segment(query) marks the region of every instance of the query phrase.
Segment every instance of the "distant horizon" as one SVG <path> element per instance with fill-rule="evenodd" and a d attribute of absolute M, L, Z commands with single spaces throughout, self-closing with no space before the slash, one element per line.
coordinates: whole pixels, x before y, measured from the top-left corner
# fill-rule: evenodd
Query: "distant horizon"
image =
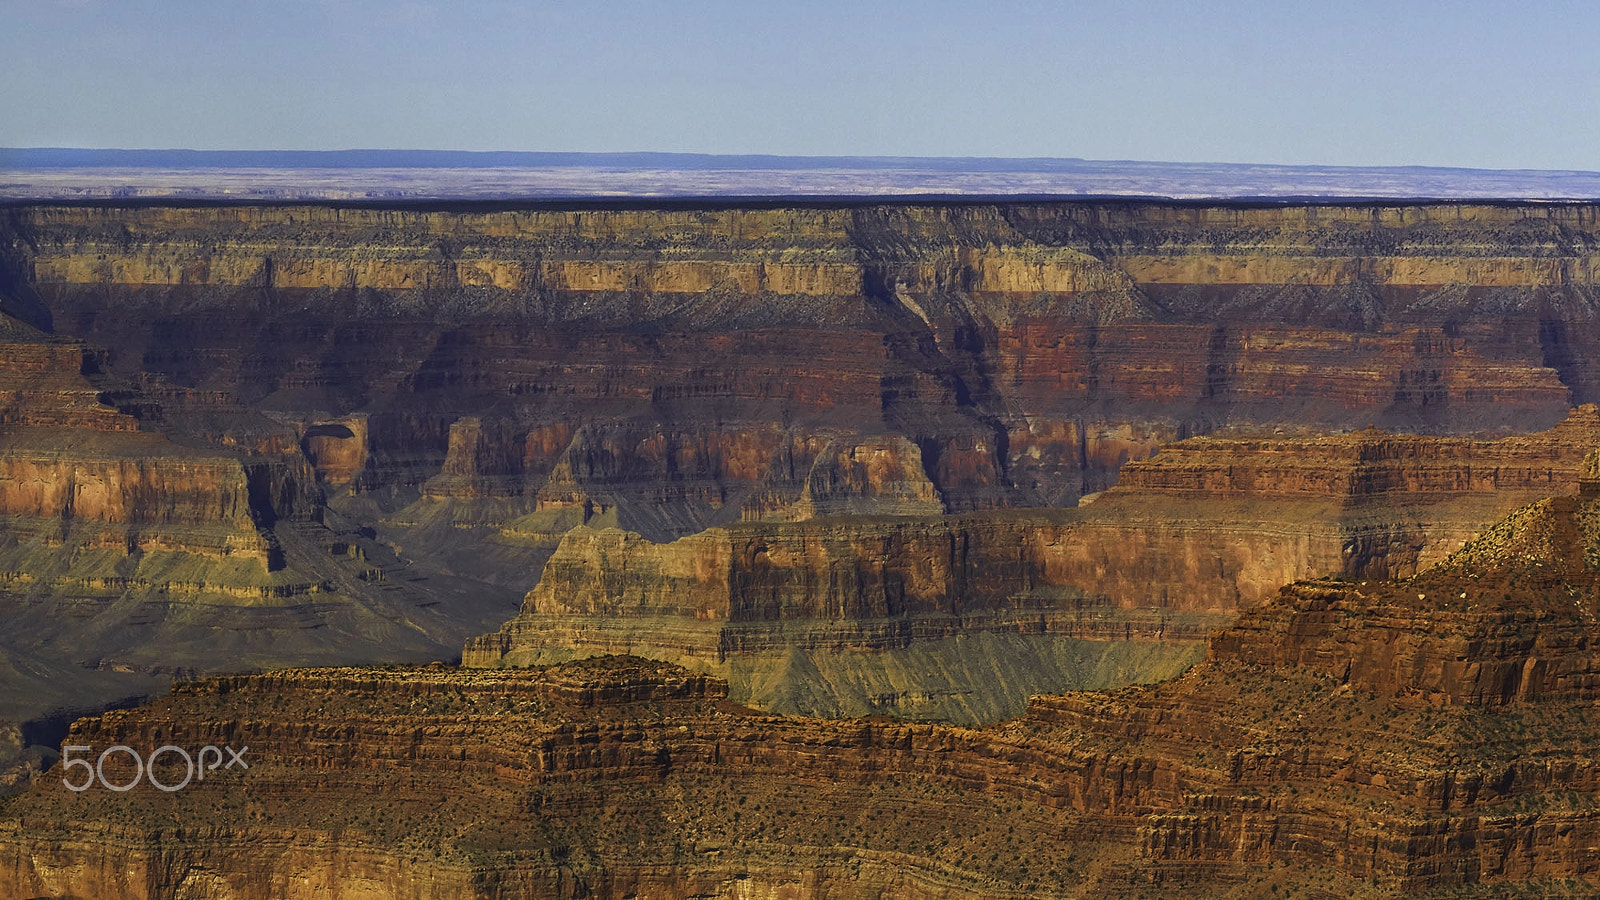
<path fill-rule="evenodd" d="M 149 200 L 392 202 L 752 199 L 945 198 L 1113 199 L 1316 201 L 1427 201 L 1431 200 L 1600 201 L 1600 172 L 1580 170 L 1499 169 L 1429 166 L 1302 166 L 1254 163 L 1199 163 L 1036 157 L 803 156 L 653 152 L 358 150 L 130 150 L 75 148 L 0 149 L 0 201 Z"/>
<path fill-rule="evenodd" d="M 1593 169 L 1416 164 L 1362 165 L 1331 163 L 1286 163 L 1239 160 L 1115 159 L 1068 156 L 844 155 L 755 153 L 712 153 L 666 150 L 499 150 L 381 147 L 352 147 L 340 149 L 32 146 L 0 148 L 0 168 L 143 167 L 148 166 L 214 168 L 470 168 L 587 166 L 606 159 L 636 167 L 671 162 L 718 162 L 737 168 L 826 168 L 865 164 L 871 168 L 904 168 L 909 164 L 926 163 L 940 169 L 968 171 L 1051 171 L 1067 167 L 1139 166 L 1362 171 L 1442 171 L 1571 174 L 1600 174 L 1600 165 Z M 380 165 L 373 157 L 387 158 Z"/>

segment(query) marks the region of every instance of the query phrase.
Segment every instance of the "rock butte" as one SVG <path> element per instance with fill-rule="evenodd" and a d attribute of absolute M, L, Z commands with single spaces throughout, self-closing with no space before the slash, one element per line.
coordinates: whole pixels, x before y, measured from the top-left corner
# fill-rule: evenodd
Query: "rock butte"
<path fill-rule="evenodd" d="M 468 643 L 463 662 L 476 666 L 538 662 L 557 648 L 660 653 L 695 666 L 779 649 L 882 649 L 973 631 L 1055 633 L 1081 639 L 1199 640 L 1216 617 L 1263 599 L 1284 582 L 1316 572 L 1380 579 L 1416 573 L 1474 537 L 1486 519 L 1553 491 L 1576 489 L 1584 455 L 1600 443 L 1600 411 L 1586 405 L 1547 433 L 1497 440 L 1404 436 L 1372 431 L 1314 439 L 1193 439 L 1168 446 L 1155 458 L 1126 465 L 1122 481 L 1084 510 L 977 513 L 938 519 L 878 517 L 739 523 L 658 545 L 625 530 L 578 527 L 568 532 L 517 617 L 499 632 Z"/>

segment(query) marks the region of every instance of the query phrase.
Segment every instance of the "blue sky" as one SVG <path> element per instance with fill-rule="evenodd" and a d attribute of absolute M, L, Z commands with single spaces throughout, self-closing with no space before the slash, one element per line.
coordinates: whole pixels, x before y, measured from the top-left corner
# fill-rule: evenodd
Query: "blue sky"
<path fill-rule="evenodd" d="M 305 0 L 0 0 L 0 145 L 228 149 L 402 148 L 952 156 L 1041 156 L 1186 161 L 1600 169 L 1600 4 L 1479 2 L 994 2 L 592 2 Z"/>

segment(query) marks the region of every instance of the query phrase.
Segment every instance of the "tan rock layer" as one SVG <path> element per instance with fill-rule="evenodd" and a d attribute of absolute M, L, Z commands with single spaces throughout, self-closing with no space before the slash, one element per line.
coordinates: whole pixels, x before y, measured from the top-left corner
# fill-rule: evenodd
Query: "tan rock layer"
<path fill-rule="evenodd" d="M 1136 283 L 1329 285 L 1363 281 L 1400 286 L 1466 284 L 1488 287 L 1595 284 L 1595 258 L 1573 250 L 1567 235 L 1594 229 L 1594 209 L 1583 204 L 1499 207 L 1463 204 L 1429 206 L 1177 207 L 1154 204 L 1016 204 L 1014 205 L 759 209 L 526 211 L 467 213 L 312 207 L 110 208 L 36 207 L 20 212 L 24 227 L 50 232 L 95 255 L 38 253 L 32 261 L 35 283 L 192 284 L 413 289 L 460 285 L 523 289 L 700 293 L 728 281 L 744 294 L 856 293 L 878 255 L 872 241 L 891 234 L 954 271 L 904 269 L 913 291 L 952 287 L 979 293 L 1070 293 L 1125 285 L 1114 272 Z M 357 237 L 368 250 L 360 263 L 319 254 L 316 245 L 296 247 L 284 239 L 308 233 Z M 108 223 L 125 230 L 118 244 L 94 243 Z M 214 252 L 206 239 L 225 235 L 237 242 L 226 252 Z M 1391 237 L 1387 252 L 1370 252 L 1376 237 Z M 519 252 L 524 242 L 536 242 L 540 253 Z M 1165 253 L 1137 252 L 1157 244 Z"/>

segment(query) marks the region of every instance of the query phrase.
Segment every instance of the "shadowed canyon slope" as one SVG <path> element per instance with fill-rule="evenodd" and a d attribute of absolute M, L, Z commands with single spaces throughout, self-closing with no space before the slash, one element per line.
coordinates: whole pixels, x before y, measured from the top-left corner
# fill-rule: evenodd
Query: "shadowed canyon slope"
<path fill-rule="evenodd" d="M 221 772 L 185 792 L 72 793 L 47 779 L 10 803 L 0 830 L 0 886 L 15 894 L 163 900 L 175 897 L 554 897 L 591 896 L 986 897 L 1291 896 L 1593 896 L 1600 874 L 1597 766 L 1590 748 L 1600 676 L 1600 465 L 1580 497 L 1562 496 L 1522 508 L 1442 563 L 1411 580 L 1298 582 L 1212 637 L 1207 660 L 1163 685 L 1032 698 L 1025 717 L 986 728 L 769 716 L 726 701 L 726 683 L 665 664 L 615 657 L 535 670 L 401 669 L 304 670 L 191 682 L 149 707 L 79 722 L 69 738 L 81 746 L 248 743 L 256 761 L 249 771 Z M 159 778 L 173 784 L 184 774 L 174 757 Z"/>
<path fill-rule="evenodd" d="M 367 412 L 368 480 L 439 473 L 454 420 L 473 414 L 485 420 L 471 447 L 485 476 L 533 478 L 536 492 L 572 438 L 544 428 L 590 429 L 568 458 L 575 479 L 625 500 L 627 470 L 652 464 L 630 424 L 661 430 L 659 454 L 694 455 L 668 478 L 693 506 L 696 477 L 741 487 L 759 473 L 721 470 L 742 455 L 718 445 L 755 422 L 902 435 L 913 442 L 948 508 L 1062 502 L 1105 485 L 1119 463 L 1170 439 L 1240 421 L 1338 427 L 1377 423 L 1416 431 L 1529 430 L 1553 424 L 1570 404 L 1600 398 L 1600 376 L 1578 349 L 1594 339 L 1595 227 L 1593 206 L 1223 207 L 1089 204 L 438 211 L 313 207 L 23 207 L 7 210 L 7 264 L 18 295 L 59 330 L 109 348 L 113 369 L 154 371 L 189 386 L 233 391 L 239 401 L 305 417 Z M 721 497 L 735 517 L 744 497 Z"/>
<path fill-rule="evenodd" d="M 501 604 L 467 593 L 446 616 L 433 609 L 453 588 L 426 593 L 384 585 L 384 558 L 372 542 L 335 524 L 293 431 L 242 407 L 169 384 L 127 381 L 103 370 L 103 353 L 0 316 L 0 613 L 7 623 L 0 644 L 0 729 L 15 739 L 0 742 L 0 793 L 18 776 L 6 765 L 27 744 L 51 744 L 72 714 L 161 690 L 172 675 L 334 661 L 365 662 L 450 658 L 463 638 L 504 618 Z"/>

